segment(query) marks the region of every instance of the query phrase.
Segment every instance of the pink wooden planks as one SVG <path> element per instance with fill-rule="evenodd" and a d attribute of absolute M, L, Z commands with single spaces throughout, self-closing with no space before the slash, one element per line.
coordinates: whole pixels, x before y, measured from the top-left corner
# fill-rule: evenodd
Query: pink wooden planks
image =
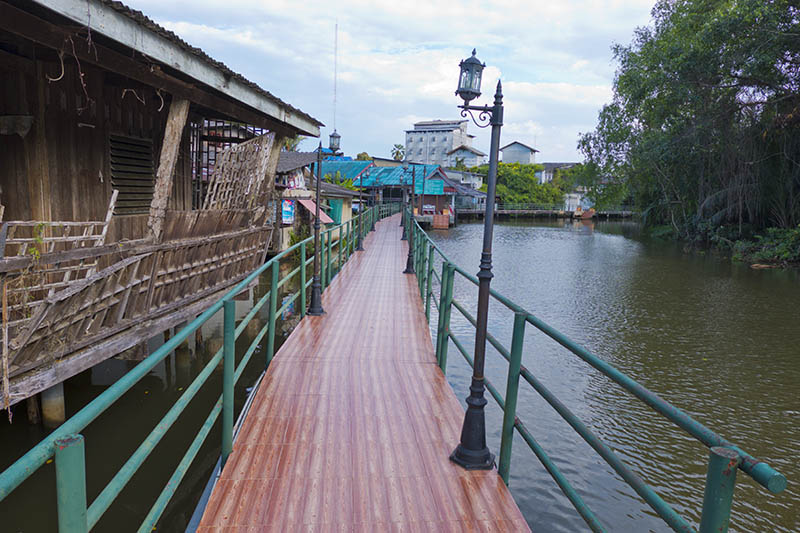
<path fill-rule="evenodd" d="M 379 223 L 364 243 L 367 251 L 356 253 L 322 296 L 326 316 L 305 318 L 278 351 L 264 379 L 205 512 L 199 531 L 311 531 L 530 531 L 512 497 L 495 470 L 467 472 L 447 459 L 458 440 L 464 410 L 435 362 L 435 355 L 414 276 L 402 275 L 407 251 L 396 215 Z"/>

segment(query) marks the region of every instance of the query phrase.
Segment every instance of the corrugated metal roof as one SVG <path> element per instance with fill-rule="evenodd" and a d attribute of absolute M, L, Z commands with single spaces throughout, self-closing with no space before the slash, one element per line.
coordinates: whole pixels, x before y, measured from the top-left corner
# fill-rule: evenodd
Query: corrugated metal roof
<path fill-rule="evenodd" d="M 369 177 L 364 177 L 363 182 L 363 187 L 402 186 L 408 186 L 412 184 L 413 178 L 411 166 L 407 171 L 401 167 L 375 167 L 370 169 Z M 424 186 L 425 194 L 438 195 L 444 194 L 444 183 L 442 174 L 438 165 L 412 165 L 416 170 L 416 193 L 421 194 L 423 190 L 423 175 L 425 178 L 425 182 Z M 360 180 L 354 184 L 360 185 Z"/>
<path fill-rule="evenodd" d="M 321 170 L 323 177 L 327 175 L 334 177 L 338 171 L 342 179 L 357 179 L 360 174 L 368 167 L 373 165 L 372 161 L 329 161 L 327 160 L 322 162 Z"/>

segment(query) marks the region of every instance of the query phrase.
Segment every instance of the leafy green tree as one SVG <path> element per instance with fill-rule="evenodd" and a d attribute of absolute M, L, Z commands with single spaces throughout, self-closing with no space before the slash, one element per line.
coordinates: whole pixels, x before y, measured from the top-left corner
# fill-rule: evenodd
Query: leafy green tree
<path fill-rule="evenodd" d="M 619 196 L 629 191 L 647 215 L 647 220 L 672 226 L 676 234 L 686 238 L 697 238 L 703 232 L 726 224 L 738 226 L 739 233 L 745 225 L 795 227 L 800 221 L 800 17 L 797 0 L 739 0 L 731 3 L 714 0 L 660 0 L 653 9 L 653 25 L 636 30 L 632 44 L 613 48 L 619 66 L 615 79 L 613 100 L 600 111 L 596 130 L 582 136 L 578 144 L 592 168 Z"/>
<path fill-rule="evenodd" d="M 371 158 L 367 152 L 362 152 L 357 154 L 356 159 L 356 160 L 361 161 L 367 161 L 371 160 Z"/>
<path fill-rule="evenodd" d="M 455 164 L 452 168 L 455 170 L 462 171 L 466 171 L 469 169 L 468 168 L 465 164 L 465 158 L 463 157 L 456 157 L 455 160 Z"/>
<path fill-rule="evenodd" d="M 544 166 L 536 164 L 506 163 L 500 162 L 498 168 L 496 195 L 499 203 L 522 203 L 546 205 L 559 204 L 563 203 L 564 193 L 555 185 L 551 183 L 540 184 L 536 173 L 543 170 Z M 487 177 L 488 171 L 488 164 L 471 168 L 472 171 Z M 485 191 L 485 186 L 479 189 Z"/>
<path fill-rule="evenodd" d="M 401 144 L 394 144 L 391 150 L 391 154 L 393 159 L 399 161 L 403 160 L 405 153 L 405 147 Z"/>

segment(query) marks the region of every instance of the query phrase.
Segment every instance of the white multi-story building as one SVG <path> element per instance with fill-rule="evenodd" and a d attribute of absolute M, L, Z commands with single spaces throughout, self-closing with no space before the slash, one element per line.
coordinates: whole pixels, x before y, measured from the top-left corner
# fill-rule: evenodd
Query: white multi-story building
<path fill-rule="evenodd" d="M 451 157 L 447 155 L 455 149 L 462 146 L 471 147 L 473 136 L 467 133 L 467 120 L 434 120 L 415 123 L 413 130 L 406 130 L 406 141 L 405 146 L 406 156 L 412 163 L 431 164 L 449 166 Z"/>

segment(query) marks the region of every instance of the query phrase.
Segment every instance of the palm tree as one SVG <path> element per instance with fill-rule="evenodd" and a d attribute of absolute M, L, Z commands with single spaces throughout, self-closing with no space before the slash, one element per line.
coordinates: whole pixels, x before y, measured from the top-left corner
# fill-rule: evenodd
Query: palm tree
<path fill-rule="evenodd" d="M 298 145 L 305 138 L 299 135 L 295 135 L 290 137 L 286 137 L 284 140 L 284 144 L 283 148 L 285 151 L 294 152 L 298 151 Z"/>
<path fill-rule="evenodd" d="M 399 161 L 403 159 L 405 155 L 405 147 L 401 144 L 394 144 L 391 150 L 391 152 L 393 159 Z"/>

